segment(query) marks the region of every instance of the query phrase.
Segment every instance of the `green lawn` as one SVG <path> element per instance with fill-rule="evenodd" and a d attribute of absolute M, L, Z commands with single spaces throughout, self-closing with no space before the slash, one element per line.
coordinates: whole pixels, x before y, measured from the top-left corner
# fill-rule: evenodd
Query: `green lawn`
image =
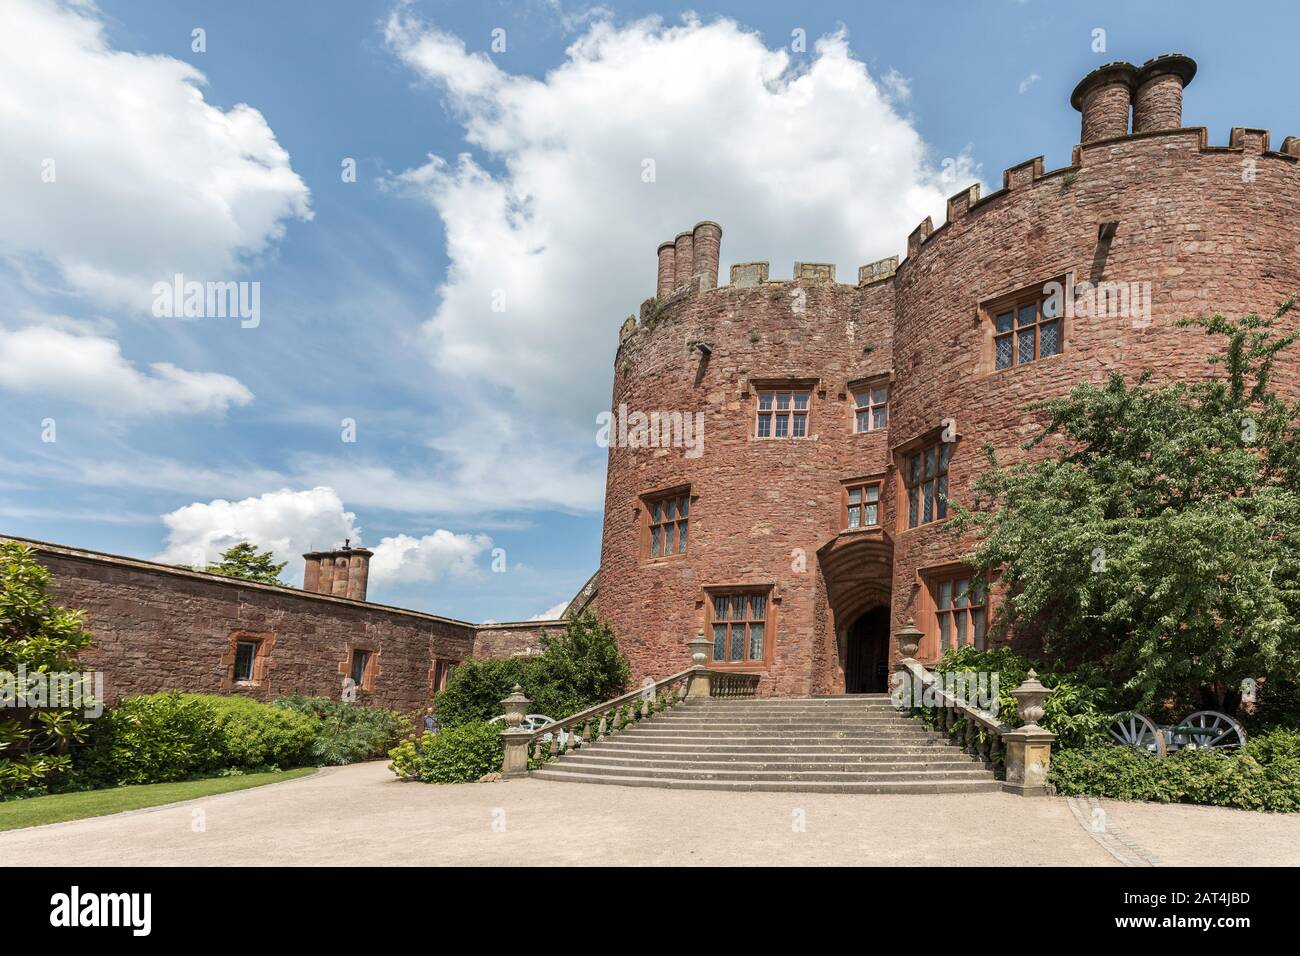
<path fill-rule="evenodd" d="M 315 772 L 317 768 L 307 767 L 277 772 L 269 772 L 168 783 L 131 786 L 29 798 L 0 803 L 0 831 L 80 819 L 144 808 L 230 792 L 298 778 Z"/>

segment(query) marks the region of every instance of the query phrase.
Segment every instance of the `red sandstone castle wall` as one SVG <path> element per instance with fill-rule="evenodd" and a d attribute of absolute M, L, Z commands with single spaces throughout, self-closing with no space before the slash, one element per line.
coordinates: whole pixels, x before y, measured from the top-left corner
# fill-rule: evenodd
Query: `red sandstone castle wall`
<path fill-rule="evenodd" d="M 1132 380 L 1144 368 L 1167 380 L 1205 376 L 1208 341 L 1203 331 L 1173 327 L 1177 319 L 1215 313 L 1271 315 L 1282 301 L 1300 289 L 1300 170 L 1294 157 L 1264 153 L 1262 134 L 1235 133 L 1243 148 L 1202 148 L 1204 130 L 1184 128 L 1078 147 L 1075 167 L 1033 180 L 1033 165 L 1012 174 L 1013 188 L 957 215 L 913 252 L 898 270 L 892 442 L 904 442 L 952 417 L 960 434 L 950 470 L 950 497 L 966 501 L 971 479 L 984 467 L 983 445 L 991 442 L 1002 462 L 1021 458 L 1020 444 L 1038 432 L 1030 403 L 1067 394 L 1075 382 L 1100 382 L 1116 370 Z M 1070 270 L 1078 280 L 1151 283 L 1151 325 L 1135 328 L 1132 317 L 1076 318 L 1067 324 L 1064 353 L 990 374 L 981 369 L 980 302 L 1046 281 Z M 918 570 L 959 558 L 960 550 L 945 531 L 931 526 L 899 532 L 895 540 L 894 628 L 917 613 Z M 1278 385 L 1293 395 L 1300 394 L 1300 372 L 1292 355 L 1278 368 Z M 1120 224 L 1108 248 L 1098 242 L 1098 224 L 1115 219 Z"/>
<path fill-rule="evenodd" d="M 242 694 L 264 700 L 289 693 L 338 698 L 354 646 L 375 654 L 373 690 L 359 690 L 358 701 L 408 711 L 427 706 L 435 662 L 464 660 L 474 655 L 475 627 L 459 622 L 278 587 L 260 586 L 113 557 L 74 552 L 69 549 L 38 547 L 37 558 L 53 572 L 52 595 L 57 604 L 86 611 L 86 625 L 96 642 L 82 657 L 83 667 L 105 671 L 105 696 L 110 703 L 126 696 L 175 689 L 193 692 Z M 237 630 L 272 639 L 265 679 L 254 687 L 230 685 L 232 636 Z"/>
<path fill-rule="evenodd" d="M 691 664 L 686 644 L 706 623 L 706 585 L 775 583 L 769 634 L 774 653 L 759 692 L 798 696 L 830 689 L 833 678 L 820 658 L 834 641 L 815 550 L 840 530 L 841 479 L 884 470 L 888 432 L 852 433 L 853 405 L 847 382 L 890 370 L 893 311 L 892 285 L 888 280 L 861 288 L 818 279 L 674 294 L 659 304 L 658 314 L 625 337 L 616 360 L 612 408 L 644 411 L 704 412 L 704 451 L 700 458 L 688 459 L 681 448 L 610 448 L 600 583 L 600 613 L 613 625 L 638 681 L 647 676 L 662 677 Z M 641 496 L 689 483 L 693 500 L 687 555 L 652 561 L 641 559 Z M 755 379 L 813 378 L 808 439 L 754 439 Z M 689 344 L 697 340 L 713 345 L 707 362 Z M 806 570 L 792 570 L 795 548 L 804 550 Z M 801 293 L 803 312 L 793 310 Z"/>
<path fill-rule="evenodd" d="M 1264 130 L 1233 129 L 1229 147 L 1208 147 L 1204 129 L 1178 129 L 1181 89 L 1195 67 L 1178 55 L 1123 69 L 1109 99 L 1084 99 L 1083 140 L 1070 167 L 1044 176 L 1041 157 L 1006 171 L 1003 190 L 982 200 L 974 186 L 949 200 L 948 221 L 936 232 L 927 219 L 909 238 L 907 258 L 892 279 L 858 289 L 825 281 L 767 283 L 766 268 L 746 268 L 750 282 L 710 291 L 708 283 L 681 283 L 673 270 L 682 246 L 660 246 L 657 303 L 622 329 L 612 402 L 636 410 L 705 411 L 705 454 L 691 461 L 678 449 L 610 449 L 601 571 L 602 611 L 614 626 L 638 676 L 664 676 L 689 663 L 685 642 L 706 623 L 707 585 L 775 583 L 775 656 L 765 668 L 761 693 L 791 695 L 843 691 L 844 626 L 879 599 L 891 605 L 894 631 L 912 617 L 932 631 L 921 602 L 922 572 L 958 563 L 964 549 L 939 524 L 899 529 L 894 501 L 902 492 L 896 468 L 909 446 L 951 420 L 959 436 L 950 469 L 949 498 L 968 502 L 971 481 L 985 465 L 983 446 L 991 444 L 1001 463 L 1016 461 L 1042 422 L 1028 407 L 1119 371 L 1131 380 L 1147 368 L 1164 380 L 1204 377 L 1209 341 L 1200 330 L 1175 328 L 1176 320 L 1215 313 L 1268 315 L 1300 289 L 1300 140 L 1290 137 L 1273 153 Z M 992 337 L 982 309 L 994 299 L 1068 276 L 1076 282 L 1149 283 L 1149 314 L 1066 318 L 1063 354 L 993 372 Z M 816 440 L 753 440 L 754 378 L 816 378 L 811 421 Z M 694 500 L 688 556 L 654 561 L 641 558 L 641 495 L 689 483 Z M 886 471 L 882 524 L 891 538 L 878 548 L 838 551 L 840 481 Z M 888 431 L 854 435 L 844 384 L 877 371 L 893 371 Z M 1288 355 L 1274 373 L 1282 393 L 1300 398 L 1300 366 Z M 856 561 L 866 568 L 852 587 L 827 584 Z M 807 314 L 792 315 L 789 294 L 801 286 L 807 295 Z M 1128 134 L 1129 102 L 1135 80 L 1140 133 Z M 808 557 L 806 572 L 791 570 L 791 552 L 800 547 Z M 689 346 L 700 339 L 714 345 L 707 363 Z M 1106 242 L 1098 234 L 1102 223 L 1118 224 Z M 922 656 L 935 657 L 934 640 L 925 641 Z"/>

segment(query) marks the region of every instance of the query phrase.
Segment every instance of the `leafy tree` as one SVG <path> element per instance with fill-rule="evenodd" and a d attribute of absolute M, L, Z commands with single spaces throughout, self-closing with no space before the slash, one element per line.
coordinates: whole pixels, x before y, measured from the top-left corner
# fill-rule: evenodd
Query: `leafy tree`
<path fill-rule="evenodd" d="M 459 665 L 447 687 L 436 696 L 436 714 L 445 726 L 488 720 L 503 713 L 501 703 L 517 682 L 531 702 L 531 711 L 559 719 L 623 693 L 630 681 L 630 669 L 610 627 L 589 613 L 568 617 L 564 633 L 542 639 L 544 653 L 538 656 L 469 660 Z"/>
<path fill-rule="evenodd" d="M 0 676 L 6 684 L 5 710 L 0 710 L 0 794 L 41 787 L 55 781 L 69 769 L 69 744 L 83 739 L 87 725 L 66 711 L 15 706 L 27 688 L 17 686 L 20 665 L 28 676 L 37 672 L 64 673 L 76 671 L 75 656 L 93 640 L 83 626 L 82 613 L 54 606 L 46 592 L 51 573 L 37 561 L 31 548 L 16 542 L 0 542 Z"/>
<path fill-rule="evenodd" d="M 209 563 L 203 570 L 209 573 L 238 578 L 265 584 L 288 585 L 278 577 L 289 562 L 276 563 L 272 551 L 260 551 L 251 543 L 243 542 L 226 550 L 218 563 Z"/>
<path fill-rule="evenodd" d="M 1153 384 L 1148 371 L 1130 386 L 1116 373 L 1104 385 L 1078 384 L 1068 397 L 1040 404 L 1048 422 L 1026 448 L 1055 441 L 1053 457 L 1001 468 L 989 448 L 990 469 L 974 481 L 971 508 L 954 503 L 951 529 L 978 542 L 970 561 L 978 569 L 1000 573 L 1007 596 L 998 609 L 993 628 L 1039 635 L 1045 651 L 1067 665 L 1106 672 L 1132 706 L 1191 705 L 1234 709 L 1243 678 L 1264 678 L 1266 687 L 1293 686 L 1300 670 L 1300 404 L 1287 403 L 1270 386 L 1275 360 L 1298 336 L 1274 334 L 1273 323 L 1292 309 L 1289 301 L 1269 320 L 1253 314 L 1233 321 L 1220 316 L 1179 323 L 1202 328 L 1219 343 L 1208 359 L 1221 373 L 1195 383 Z"/>

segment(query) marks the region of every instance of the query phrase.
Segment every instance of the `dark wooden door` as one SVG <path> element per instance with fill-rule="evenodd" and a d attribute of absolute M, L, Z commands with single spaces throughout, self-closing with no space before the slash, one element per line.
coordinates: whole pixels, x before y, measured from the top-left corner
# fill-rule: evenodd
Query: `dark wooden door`
<path fill-rule="evenodd" d="M 881 693 L 887 691 L 888 665 L 888 608 L 880 607 L 867 612 L 858 618 L 849 630 L 846 649 L 845 688 L 846 693 Z"/>

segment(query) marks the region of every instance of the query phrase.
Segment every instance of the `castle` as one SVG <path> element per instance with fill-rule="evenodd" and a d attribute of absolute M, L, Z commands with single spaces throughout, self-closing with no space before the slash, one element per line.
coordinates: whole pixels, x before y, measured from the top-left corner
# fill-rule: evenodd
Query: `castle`
<path fill-rule="evenodd" d="M 864 265 L 854 284 L 838 283 L 833 264 L 796 263 L 790 280 L 770 280 L 767 262 L 734 264 L 727 286 L 717 286 L 722 228 L 707 221 L 657 247 L 657 293 L 621 329 L 612 382 L 618 437 L 610 436 L 601 566 L 569 607 L 594 609 L 612 625 L 639 681 L 673 674 L 689 664 L 688 640 L 703 631 L 713 669 L 759 673 L 758 694 L 789 697 L 882 691 L 896 651 L 889 637 L 912 619 L 924 634 L 917 657 L 932 662 L 948 648 L 987 642 L 990 610 L 962 560 L 960 544 L 942 527 L 950 499 L 963 500 L 990 444 L 1002 462 L 1017 461 L 1039 424 L 1027 406 L 1115 372 L 1185 378 L 1205 375 L 1204 337 L 1175 320 L 1200 314 L 1269 314 L 1300 287 L 1300 138 L 1289 136 L 1272 151 L 1267 130 L 1234 127 L 1227 146 L 1210 146 L 1206 129 L 1182 126 L 1182 94 L 1197 69 L 1189 57 L 1171 53 L 1143 64 L 1111 63 L 1085 76 L 1070 99 L 1083 118 L 1070 166 L 1045 173 L 1041 156 L 1004 171 L 1002 189 L 983 197 L 975 185 L 948 199 L 946 223 L 922 222 L 907 239 L 907 256 Z M 355 547 L 308 554 L 303 589 L 258 584 L 41 542 L 28 542 L 54 574 L 55 599 L 84 610 L 96 643 L 86 661 L 105 673 L 108 699 L 172 688 L 270 697 L 291 692 L 335 696 L 350 678 L 361 700 L 406 709 L 421 707 L 465 658 L 533 653 L 558 622 L 476 625 L 366 601 L 369 551 Z M 1300 398 L 1300 370 L 1286 364 L 1274 378 L 1284 393 Z"/>
<path fill-rule="evenodd" d="M 621 330 L 614 370 L 613 409 L 703 411 L 708 433 L 698 454 L 685 454 L 665 442 L 610 444 L 600 572 L 600 614 L 612 624 L 638 678 L 667 675 L 688 659 L 682 643 L 702 630 L 709 642 L 711 667 L 761 673 L 759 694 L 797 696 L 882 691 L 895 650 L 889 636 L 911 620 L 924 633 L 918 658 L 933 662 L 945 649 L 988 641 L 989 602 L 961 562 L 960 544 L 942 527 L 950 499 L 963 500 L 991 445 L 1003 464 L 1023 458 L 1022 443 L 1039 430 L 1030 403 L 1065 395 L 1073 384 L 1151 369 L 1165 378 L 1205 375 L 1203 334 L 1173 325 L 1178 318 L 1212 314 L 1270 314 L 1300 287 L 1300 139 L 1289 136 L 1275 152 L 1264 129 L 1235 128 L 1226 147 L 1210 146 L 1206 129 L 1182 127 L 1182 92 L 1197 70 L 1191 58 L 1171 53 L 1143 64 L 1110 63 L 1084 77 L 1070 99 L 1083 121 L 1070 166 L 1045 173 L 1041 156 L 1004 171 L 1002 189 L 983 197 L 975 185 L 947 200 L 947 221 L 936 229 L 928 218 L 908 236 L 907 255 L 862 266 L 855 284 L 839 283 L 831 264 L 796 263 L 790 280 L 771 280 L 765 261 L 733 265 L 728 286 L 717 285 L 722 227 L 706 221 L 658 247 L 656 295 Z M 1278 386 L 1295 395 L 1300 375 L 1292 365 L 1279 370 Z"/>

